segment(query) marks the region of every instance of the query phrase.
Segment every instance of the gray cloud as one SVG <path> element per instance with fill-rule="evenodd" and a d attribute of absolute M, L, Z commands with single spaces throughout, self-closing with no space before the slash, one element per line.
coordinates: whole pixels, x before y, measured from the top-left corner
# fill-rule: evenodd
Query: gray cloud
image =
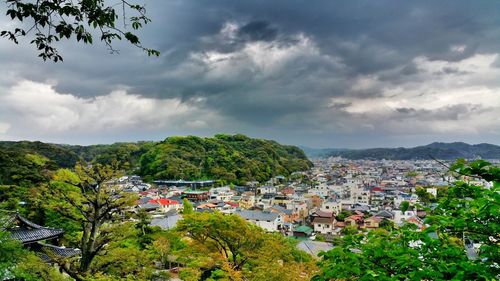
<path fill-rule="evenodd" d="M 272 41 L 276 39 L 278 32 L 276 28 L 271 27 L 271 24 L 267 21 L 252 21 L 239 28 L 236 34 L 241 38 L 251 41 Z"/>
<path fill-rule="evenodd" d="M 121 55 L 108 55 L 104 45 L 97 43 L 93 46 L 77 46 L 72 41 L 59 44 L 66 61 L 62 64 L 44 63 L 36 59 L 36 52 L 26 45 L 15 46 L 5 41 L 0 41 L 0 72 L 5 74 L 0 80 L 0 91 L 6 92 L 22 79 L 55 85 L 53 90 L 85 99 L 108 95 L 116 89 L 151 100 L 179 100 L 183 106 L 196 108 L 195 115 L 205 111 L 215 114 L 218 124 L 211 129 L 197 129 L 193 118 L 183 115 L 183 121 L 190 121 L 191 128 L 180 126 L 171 132 L 180 134 L 193 133 L 208 134 L 220 131 L 239 132 L 278 139 L 285 142 L 325 146 L 366 146 L 385 145 L 386 140 L 396 145 L 417 144 L 455 136 L 458 140 L 474 142 L 498 140 L 498 127 L 480 129 L 481 135 L 443 132 L 429 126 L 429 122 L 447 122 L 445 126 L 452 127 L 460 122 L 475 123 L 474 114 L 495 119 L 495 114 L 485 109 L 486 102 L 458 95 L 451 105 L 425 109 L 421 100 L 436 98 L 448 87 L 459 93 L 476 91 L 486 99 L 492 100 L 491 96 L 500 86 L 493 76 L 499 64 L 499 56 L 486 67 L 479 58 L 475 61 L 485 69 L 468 68 L 460 63 L 483 55 L 497 55 L 500 42 L 500 19 L 498 15 L 500 4 L 488 1 L 357 1 L 353 2 L 319 1 L 312 5 L 304 1 L 240 1 L 219 0 L 215 1 L 146 1 L 153 22 L 140 33 L 143 44 L 161 50 L 160 58 L 150 58 L 127 44 L 117 43 Z M 98 132 L 87 138 L 109 141 L 135 139 L 163 136 L 164 128 L 152 128 L 147 133 L 141 130 L 104 135 Z M 396 131 L 413 125 L 419 130 L 413 138 L 403 138 Z M 13 134 L 14 123 L 7 129 L 0 113 L 0 132 L 11 138 L 20 137 Z M 71 133 L 61 134 L 60 139 L 69 142 L 79 142 Z M 23 124 L 25 131 L 30 131 L 29 124 Z M 395 104 L 389 109 L 383 109 L 386 104 Z M 304 138 L 303 134 L 310 134 L 315 138 Z M 420 104 L 403 104 L 409 100 Z M 34 134 L 33 139 L 42 137 Z"/>

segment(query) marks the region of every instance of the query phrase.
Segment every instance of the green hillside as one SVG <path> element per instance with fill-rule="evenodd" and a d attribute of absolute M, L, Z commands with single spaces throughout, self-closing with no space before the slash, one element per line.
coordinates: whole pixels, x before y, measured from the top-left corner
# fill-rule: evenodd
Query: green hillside
<path fill-rule="evenodd" d="M 171 137 L 162 142 L 158 143 L 141 156 L 140 165 L 140 174 L 150 179 L 197 179 L 204 178 L 223 179 L 228 182 L 241 183 L 251 180 L 263 181 L 277 175 L 288 175 L 295 171 L 305 170 L 312 166 L 302 150 L 294 146 L 281 145 L 274 141 L 249 138 L 243 135 L 217 135 L 212 138 L 202 138 L 193 136 L 183 137 Z"/>
<path fill-rule="evenodd" d="M 44 181 L 51 172 L 61 167 L 72 167 L 79 161 L 108 164 L 114 161 L 119 161 L 129 172 L 138 173 L 149 180 L 158 179 L 193 179 L 210 178 L 224 180 L 225 182 L 240 183 L 250 180 L 264 181 L 275 175 L 287 175 L 295 171 L 305 170 L 313 166 L 301 149 L 293 146 L 281 145 L 274 141 L 250 138 L 243 135 L 217 135 L 212 138 L 202 138 L 193 136 L 183 137 L 170 137 L 161 142 L 118 143 L 107 145 L 76 146 L 23 141 L 19 142 L 0 142 L 0 184 L 29 185 Z"/>

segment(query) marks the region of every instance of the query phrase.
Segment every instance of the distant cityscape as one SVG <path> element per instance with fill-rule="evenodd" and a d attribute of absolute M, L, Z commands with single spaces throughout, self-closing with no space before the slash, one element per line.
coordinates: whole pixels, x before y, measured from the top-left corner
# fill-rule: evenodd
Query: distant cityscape
<path fill-rule="evenodd" d="M 447 172 L 452 161 L 418 160 L 351 160 L 340 157 L 328 157 L 314 160 L 314 167 L 309 171 L 293 173 L 290 177 L 276 176 L 261 186 L 258 182 L 249 182 L 244 186 L 215 186 L 216 180 L 191 181 L 179 180 L 157 180 L 152 184 L 145 183 L 137 176 L 124 176 L 117 181 L 124 191 L 137 193 L 140 197 L 136 205 L 136 209 L 144 209 L 152 215 L 151 225 L 169 229 L 173 228 L 182 217 L 179 211 L 183 208 L 182 200 L 186 198 L 193 203 L 197 212 L 209 212 L 218 211 L 225 214 L 237 214 L 247 221 L 261 227 L 269 232 L 276 232 L 301 240 L 299 247 L 315 255 L 321 250 L 330 249 L 333 238 L 342 235 L 342 230 L 347 226 L 368 230 L 379 228 L 385 223 L 400 226 L 407 222 L 414 224 L 419 228 L 424 228 L 425 209 L 435 204 L 441 188 L 448 186 L 455 179 Z M 477 181 L 473 180 L 474 184 L 488 187 L 492 184 L 483 180 Z M 402 208 L 402 202 L 409 202 L 408 206 Z"/>

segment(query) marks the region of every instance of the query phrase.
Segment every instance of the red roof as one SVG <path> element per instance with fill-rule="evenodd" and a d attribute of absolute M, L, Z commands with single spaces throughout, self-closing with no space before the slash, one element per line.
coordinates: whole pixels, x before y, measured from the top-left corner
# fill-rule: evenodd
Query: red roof
<path fill-rule="evenodd" d="M 239 205 L 239 203 L 227 201 L 227 202 L 224 203 L 227 204 L 233 207 L 238 207 Z"/>
<path fill-rule="evenodd" d="M 283 194 L 294 194 L 295 192 L 293 188 L 289 187 L 285 188 L 281 191 Z"/>
<path fill-rule="evenodd" d="M 348 220 L 353 220 L 359 222 L 357 221 L 361 221 L 363 220 L 363 216 L 359 215 L 352 215 L 347 218 L 345 219 Z"/>
<path fill-rule="evenodd" d="M 179 204 L 179 202 L 175 200 L 166 199 L 162 198 L 158 199 L 155 199 L 147 201 L 150 203 L 155 203 L 159 204 L 163 206 L 168 205 L 172 205 Z"/>

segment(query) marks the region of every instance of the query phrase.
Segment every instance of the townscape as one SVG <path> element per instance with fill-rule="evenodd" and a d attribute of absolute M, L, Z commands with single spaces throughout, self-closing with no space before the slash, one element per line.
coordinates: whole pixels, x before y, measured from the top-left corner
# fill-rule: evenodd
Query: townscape
<path fill-rule="evenodd" d="M 402 1 L 275 0 L 149 1 L 61 0 L 0 0 L 0 183 L 0 281 L 377 281 L 500 280 L 500 2 L 480 0 Z"/>
<path fill-rule="evenodd" d="M 77 164 L 75 172 L 65 169 L 56 170 L 50 189 L 43 191 L 48 195 L 47 202 L 38 206 L 37 200 L 17 203 L 25 205 L 23 213 L 15 212 L 6 216 L 1 230 L 46 263 L 60 269 L 64 276 L 85 281 L 84 273 L 96 270 L 109 274 L 118 258 L 109 253 L 125 251 L 150 260 L 148 272 L 129 265 L 124 276 L 141 273 L 140 279 L 169 280 L 198 280 L 204 276 L 221 276 L 230 280 L 241 280 L 241 275 L 249 276 L 253 280 L 272 278 L 287 280 L 293 276 L 297 280 L 331 280 L 330 274 L 357 274 L 342 271 L 339 264 L 327 256 L 347 246 L 354 237 L 385 237 L 395 242 L 378 246 L 380 250 L 399 245 L 398 239 L 416 232 L 436 240 L 440 236 L 436 227 L 448 228 L 447 223 L 434 224 L 435 216 L 454 225 L 459 217 L 439 211 L 448 200 L 457 200 L 452 195 L 458 187 L 456 180 L 466 181 L 469 189 L 480 188 L 474 198 L 481 204 L 494 197 L 497 187 L 498 160 L 470 162 L 471 168 L 480 165 L 478 172 L 466 174 L 456 172 L 462 160 L 353 160 L 335 156 L 314 159 L 310 169 L 271 177 L 267 182 L 249 181 L 242 185 L 226 184 L 220 179 L 158 179 L 146 182 L 140 176 L 131 174 L 115 177 L 110 167 L 95 163 L 85 167 Z M 462 259 L 465 267 L 472 262 L 480 269 L 495 272 L 496 260 L 487 258 L 477 263 L 479 255 L 490 257 L 493 252 L 482 250 L 489 243 L 497 244 L 495 236 L 487 236 L 489 240 L 463 234 L 461 242 L 454 247 L 456 258 Z M 477 220 L 468 213 L 465 219 L 479 224 L 483 232 L 496 231 L 495 210 L 485 212 L 486 218 Z M 269 273 L 270 261 L 284 261 L 287 251 L 296 257 L 288 261 L 288 274 L 273 278 Z M 407 242 L 403 257 L 411 259 L 408 255 L 425 240 L 413 238 Z M 264 261 L 260 261 L 260 251 L 266 252 L 268 247 L 280 248 Z M 132 247 L 117 240 L 113 246 L 107 244 L 121 236 L 138 244 Z M 39 221 L 47 221 L 55 227 L 43 226 L 28 219 L 26 215 Z M 27 211 L 40 208 L 44 214 L 41 219 Z M 358 255 L 368 254 L 361 244 L 354 244 Z M 483 172 L 481 167 L 491 167 L 491 175 L 475 176 Z M 463 274 L 460 266 L 455 273 L 443 272 L 441 276 Z M 2 205 L 6 207 L 10 196 L 15 189 L 11 189 Z M 83 226 L 83 238 L 79 237 L 78 223 Z M 202 260 L 204 253 L 213 256 L 207 261 Z M 51 214 L 50 206 L 54 206 L 56 212 Z M 122 225 L 123 230 L 110 230 Z M 71 222 L 63 222 L 61 218 L 69 218 Z M 253 262 L 266 264 L 254 267 Z M 279 275 L 285 269 L 276 268 Z M 477 212 L 474 207 L 466 212 Z M 7 273 L 3 279 L 11 279 Z M 332 257 L 343 258 L 343 254 Z M 486 260 L 493 265 L 483 264 Z"/>
<path fill-rule="evenodd" d="M 450 161 L 443 162 L 434 160 L 397 161 L 349 160 L 338 157 L 314 160 L 315 166 L 309 171 L 293 173 L 289 178 L 277 176 L 262 185 L 257 182 L 249 182 L 244 186 L 214 186 L 215 181 L 158 180 L 151 184 L 143 183 L 139 176 L 126 176 L 116 181 L 125 191 L 138 193 L 140 198 L 134 208 L 146 210 L 153 218 L 150 224 L 166 229 L 174 228 L 177 221 L 182 218 L 183 198 L 190 200 L 197 212 L 220 212 L 224 214 L 235 214 L 247 221 L 264 229 L 268 232 L 276 232 L 304 241 L 298 246 L 316 256 L 320 250 L 329 250 L 334 237 L 341 236 L 345 227 L 352 227 L 362 230 L 376 229 L 389 225 L 400 226 L 407 222 L 414 224 L 420 229 L 425 228 L 424 219 L 426 215 L 425 210 L 435 204 L 441 190 L 446 188 L 454 179 L 448 173 Z M 491 183 L 480 179 L 473 184 L 489 187 Z"/>

